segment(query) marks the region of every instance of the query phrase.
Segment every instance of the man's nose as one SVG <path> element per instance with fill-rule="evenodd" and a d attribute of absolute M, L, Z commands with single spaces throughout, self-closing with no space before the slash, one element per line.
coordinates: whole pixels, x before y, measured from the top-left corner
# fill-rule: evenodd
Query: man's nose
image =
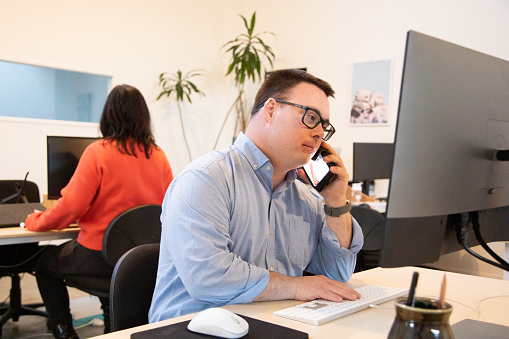
<path fill-rule="evenodd" d="M 312 136 L 317 137 L 322 140 L 325 135 L 324 129 L 322 124 L 318 124 L 312 131 L 313 131 L 315 135 Z"/>

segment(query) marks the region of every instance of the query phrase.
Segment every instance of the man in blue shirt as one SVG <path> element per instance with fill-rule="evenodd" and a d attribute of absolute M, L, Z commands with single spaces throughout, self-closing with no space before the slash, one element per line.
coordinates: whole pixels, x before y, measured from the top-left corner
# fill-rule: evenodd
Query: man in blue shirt
<path fill-rule="evenodd" d="M 240 134 L 233 145 L 220 151 L 214 151 L 191 163 L 170 185 L 163 203 L 161 245 L 157 281 L 149 317 L 150 323 L 219 306 L 256 301 L 291 299 L 306 301 L 321 298 L 336 301 L 357 299 L 360 295 L 345 284 L 353 273 L 357 254 L 363 243 L 361 228 L 348 212 L 350 207 L 346 197 L 349 176 L 342 161 L 331 146 L 325 142 L 335 132 L 329 121 L 329 97 L 335 93 L 329 84 L 305 72 L 296 70 L 273 71 L 258 91 L 246 132 Z M 323 160 L 337 164 L 329 169 L 336 175 L 319 194 L 296 179 L 298 168 L 307 163 L 321 145 L 330 153 Z M 303 270 L 316 274 L 311 276 L 303 276 Z"/>

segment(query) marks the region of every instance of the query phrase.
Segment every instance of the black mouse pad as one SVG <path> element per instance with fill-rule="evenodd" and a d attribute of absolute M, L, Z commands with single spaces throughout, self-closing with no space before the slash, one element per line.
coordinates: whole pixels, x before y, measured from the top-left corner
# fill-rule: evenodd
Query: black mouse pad
<path fill-rule="evenodd" d="M 310 338 L 308 334 L 300 331 L 256 319 L 241 315 L 249 324 L 249 331 L 242 339 L 257 338 L 286 339 L 305 339 Z M 187 325 L 191 320 L 182 322 L 157 328 L 131 334 L 131 339 L 177 338 L 189 339 L 194 338 L 218 338 L 211 336 L 192 332 L 187 329 Z"/>
<path fill-rule="evenodd" d="M 509 327 L 501 325 L 468 319 L 465 319 L 451 326 L 451 327 L 456 338 L 465 338 L 463 339 L 474 338 L 476 339 L 481 338 L 488 338 L 492 339 L 501 338 L 508 338 Z"/>

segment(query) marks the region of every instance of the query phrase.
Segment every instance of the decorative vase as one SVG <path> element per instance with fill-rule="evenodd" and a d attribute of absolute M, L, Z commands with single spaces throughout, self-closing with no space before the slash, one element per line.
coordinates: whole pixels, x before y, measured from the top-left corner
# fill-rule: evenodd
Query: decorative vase
<path fill-rule="evenodd" d="M 426 339 L 437 338 L 444 339 L 455 338 L 449 323 L 449 318 L 453 309 L 450 304 L 445 303 L 443 309 L 439 309 L 439 301 L 431 298 L 415 298 L 414 307 L 406 305 L 407 297 L 400 297 L 395 301 L 396 313 L 396 317 L 389 333 L 388 338 L 406 338 L 413 338 Z"/>

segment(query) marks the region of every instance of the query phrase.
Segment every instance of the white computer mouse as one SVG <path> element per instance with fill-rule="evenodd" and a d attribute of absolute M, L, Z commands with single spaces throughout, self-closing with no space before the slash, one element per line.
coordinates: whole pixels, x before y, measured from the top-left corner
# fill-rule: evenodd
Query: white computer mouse
<path fill-rule="evenodd" d="M 188 330 L 199 333 L 225 338 L 240 338 L 247 334 L 249 329 L 249 325 L 246 320 L 234 313 L 225 309 L 219 308 L 209 308 L 199 313 L 192 319 L 188 325 Z"/>

